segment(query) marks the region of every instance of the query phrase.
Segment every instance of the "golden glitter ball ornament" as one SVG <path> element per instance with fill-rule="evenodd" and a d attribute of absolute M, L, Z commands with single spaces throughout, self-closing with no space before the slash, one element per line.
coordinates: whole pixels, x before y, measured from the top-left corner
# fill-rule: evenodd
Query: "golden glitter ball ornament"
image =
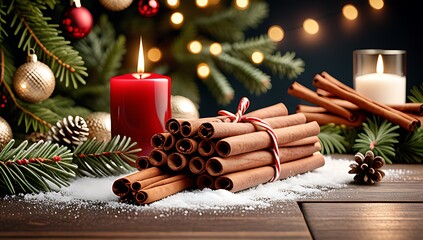
<path fill-rule="evenodd" d="M 100 3 L 107 9 L 111 11 L 121 11 L 127 8 L 132 4 L 133 0 L 100 0 Z"/>
<path fill-rule="evenodd" d="M 49 67 L 45 64 L 37 60 L 37 56 L 32 48 L 30 50 L 27 59 L 27 63 L 23 64 L 17 69 L 14 75 L 13 81 L 13 85 L 16 92 L 20 99 L 30 103 L 35 103 L 43 101 L 49 98 L 53 92 L 55 87 L 55 77 L 53 73 Z"/>
<path fill-rule="evenodd" d="M 0 150 L 3 149 L 4 146 L 12 140 L 13 136 L 12 130 L 10 126 L 6 120 L 1 117 L 0 118 Z"/>
<path fill-rule="evenodd" d="M 110 113 L 104 112 L 93 112 L 86 117 L 85 120 L 89 129 L 89 133 L 88 138 L 95 138 L 100 141 L 110 141 L 111 139 L 111 122 Z"/>
<path fill-rule="evenodd" d="M 198 119 L 199 117 L 199 112 L 195 104 L 188 98 L 183 96 L 178 95 L 175 95 L 171 96 L 171 102 L 172 118 L 187 119 Z"/>

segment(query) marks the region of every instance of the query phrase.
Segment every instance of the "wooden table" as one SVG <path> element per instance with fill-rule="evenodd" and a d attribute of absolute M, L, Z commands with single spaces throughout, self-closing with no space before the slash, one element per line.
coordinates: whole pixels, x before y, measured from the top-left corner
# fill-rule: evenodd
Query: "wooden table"
<path fill-rule="evenodd" d="M 42 238 L 93 239 L 146 239 L 150 238 L 195 239 L 226 239 L 230 238 L 251 239 L 390 239 L 423 239 L 423 165 L 414 165 L 396 164 L 384 166 L 384 170 L 391 169 L 406 171 L 400 178 L 383 180 L 380 184 L 369 186 L 362 186 L 351 184 L 344 188 L 331 191 L 316 198 L 274 203 L 273 208 L 256 209 L 249 211 L 239 208 L 228 210 L 201 210 L 141 211 L 137 208 L 104 207 L 99 204 L 82 204 L 65 203 L 53 208 L 13 198 L 0 198 L 0 238 L 13 238 L 38 239 Z"/>

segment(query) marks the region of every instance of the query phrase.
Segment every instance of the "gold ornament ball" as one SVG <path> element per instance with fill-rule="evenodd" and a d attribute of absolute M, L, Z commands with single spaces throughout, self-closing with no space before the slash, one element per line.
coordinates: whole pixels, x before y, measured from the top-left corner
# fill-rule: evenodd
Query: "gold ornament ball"
<path fill-rule="evenodd" d="M 199 112 L 196 106 L 189 98 L 183 96 L 177 95 L 173 95 L 175 96 L 171 96 L 171 102 L 172 118 L 187 119 L 198 119 L 199 117 Z"/>
<path fill-rule="evenodd" d="M 85 118 L 89 131 L 88 139 L 89 138 L 95 138 L 100 141 L 110 141 L 111 139 L 111 121 L 110 114 L 106 112 L 94 112 L 90 114 Z"/>
<path fill-rule="evenodd" d="M 107 9 L 111 11 L 119 11 L 123 10 L 127 8 L 132 4 L 133 0 L 100 0 L 100 3 Z"/>
<path fill-rule="evenodd" d="M 13 135 L 12 130 L 10 126 L 7 122 L 6 120 L 1 117 L 0 118 L 0 151 L 13 137 Z"/>
<path fill-rule="evenodd" d="M 16 92 L 20 99 L 31 103 L 35 103 L 40 102 L 49 98 L 53 92 L 55 87 L 55 77 L 53 73 L 49 67 L 45 64 L 41 62 L 37 61 L 37 58 L 35 54 L 31 54 L 27 57 L 29 58 L 28 62 L 22 65 L 16 70 L 13 81 L 14 88 Z"/>

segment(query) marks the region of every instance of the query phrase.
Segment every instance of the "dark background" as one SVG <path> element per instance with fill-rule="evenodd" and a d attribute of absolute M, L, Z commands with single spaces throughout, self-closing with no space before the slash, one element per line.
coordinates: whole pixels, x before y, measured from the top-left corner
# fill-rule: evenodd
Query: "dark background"
<path fill-rule="evenodd" d="M 300 103 L 306 103 L 287 94 L 287 89 L 294 80 L 314 90 L 311 83 L 315 74 L 325 71 L 352 87 L 352 52 L 357 49 L 392 49 L 405 50 L 407 54 L 407 96 L 411 87 L 422 83 L 421 73 L 423 52 L 421 31 L 423 30 L 423 20 L 415 1 L 386 0 L 384 7 L 380 10 L 376 10 L 370 7 L 367 0 L 352 1 L 334 0 L 269 0 L 270 16 L 254 31 L 250 31 L 253 36 L 267 31 L 268 27 L 275 24 L 282 26 L 285 31 L 285 38 L 278 44 L 278 48 L 281 52 L 292 51 L 305 62 L 305 71 L 296 79 L 281 79 L 276 76 L 272 76 L 272 89 L 265 94 L 260 96 L 251 95 L 240 85 L 233 81 L 236 92 L 234 100 L 229 106 L 218 106 L 210 95 L 203 89 L 199 112 L 203 116 L 214 116 L 219 109 L 224 109 L 235 112 L 240 97 L 247 96 L 251 101 L 250 110 L 271 105 L 280 102 L 286 104 L 291 113 L 295 111 L 295 106 Z M 307 35 L 302 28 L 302 22 L 309 17 L 319 21 L 320 29 L 316 35 Z M 350 2 L 358 9 L 359 14 L 357 19 L 353 21 L 347 20 L 342 14 L 342 7 Z"/>

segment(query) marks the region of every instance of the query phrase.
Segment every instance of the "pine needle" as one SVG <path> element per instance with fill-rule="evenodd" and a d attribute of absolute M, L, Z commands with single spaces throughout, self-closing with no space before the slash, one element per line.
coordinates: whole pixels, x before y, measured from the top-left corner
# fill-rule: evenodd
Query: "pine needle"
<path fill-rule="evenodd" d="M 78 167 L 72 163 L 72 153 L 66 147 L 60 146 L 51 142 L 45 142 L 41 141 L 28 145 L 28 141 L 24 141 L 15 148 L 15 141 L 13 138 L 3 149 L 0 153 L 0 171 L 1 175 L 0 182 L 0 193 L 12 194 L 21 193 L 35 193 L 49 191 L 59 188 L 63 186 L 68 186 L 70 182 L 76 175 L 75 171 Z"/>
<path fill-rule="evenodd" d="M 136 147 L 136 142 L 132 142 L 131 138 L 127 137 L 121 137 L 117 135 L 108 142 L 98 141 L 95 139 L 90 139 L 78 146 L 73 153 L 73 162 L 78 165 L 78 176 L 101 177 L 128 173 L 134 170 L 133 166 L 138 156 L 136 153 L 142 150 Z"/>
<path fill-rule="evenodd" d="M 362 132 L 359 133 L 354 145 L 353 149 L 359 152 L 366 152 L 369 150 L 373 151 L 375 155 L 380 155 L 385 159 L 386 163 L 391 164 L 395 156 L 395 150 L 394 145 L 398 142 L 397 138 L 400 134 L 395 131 L 400 127 L 398 125 L 394 125 L 390 122 L 385 119 L 383 121 L 380 117 L 373 115 L 372 118 L 367 118 L 366 122 L 363 123 L 363 127 Z"/>
<path fill-rule="evenodd" d="M 345 139 L 342 135 L 341 127 L 337 125 L 333 124 L 328 124 L 320 127 L 320 132 L 318 135 L 319 140 L 321 144 L 321 152 L 322 154 L 345 153 L 346 151 L 345 145 L 346 143 Z"/>

